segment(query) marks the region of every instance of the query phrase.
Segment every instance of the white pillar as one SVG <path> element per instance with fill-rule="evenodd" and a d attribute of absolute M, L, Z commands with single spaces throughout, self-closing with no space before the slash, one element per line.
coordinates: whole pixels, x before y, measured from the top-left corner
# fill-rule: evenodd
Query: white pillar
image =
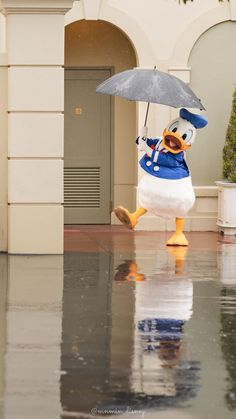
<path fill-rule="evenodd" d="M 64 15 L 72 6 L 74 0 L 2 0 L 1 5 L 7 21 L 8 85 L 8 247 L 8 253 L 63 254 L 63 146 L 64 118 L 63 114 L 64 108 Z"/>

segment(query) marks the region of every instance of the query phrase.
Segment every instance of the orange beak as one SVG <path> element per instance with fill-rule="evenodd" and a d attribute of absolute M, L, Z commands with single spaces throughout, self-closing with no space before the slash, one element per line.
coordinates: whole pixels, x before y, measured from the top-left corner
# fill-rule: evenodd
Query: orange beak
<path fill-rule="evenodd" d="M 174 154 L 177 154 L 190 148 L 192 146 L 190 145 L 186 145 L 186 144 L 180 135 L 176 132 L 172 132 L 165 129 L 163 133 L 163 137 L 162 144 L 167 150 Z"/>

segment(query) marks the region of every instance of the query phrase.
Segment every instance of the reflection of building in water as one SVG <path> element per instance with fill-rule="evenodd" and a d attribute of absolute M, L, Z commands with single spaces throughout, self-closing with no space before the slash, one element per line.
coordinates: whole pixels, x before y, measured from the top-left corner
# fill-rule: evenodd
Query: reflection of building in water
<path fill-rule="evenodd" d="M 6 331 L 6 309 L 7 287 L 7 255 L 0 254 L 0 419 L 4 419 L 4 408 L 3 404 L 5 376 L 5 365 Z"/>
<path fill-rule="evenodd" d="M 218 255 L 218 266 L 220 270 L 220 276 L 223 286 L 221 290 L 221 313 L 220 317 L 221 323 L 221 331 L 220 335 L 222 352 L 226 367 L 227 374 L 225 399 L 227 406 L 230 410 L 236 410 L 236 248 L 235 244 L 223 244 L 220 252 Z"/>
<path fill-rule="evenodd" d="M 133 409 L 146 410 L 150 408 L 158 408 L 177 404 L 181 400 L 187 399 L 192 396 L 195 390 L 194 382 L 198 369 L 197 363 L 191 362 L 185 349 L 183 325 L 191 317 L 192 303 L 192 283 L 174 275 L 168 281 L 160 280 L 149 280 L 148 275 L 140 270 L 136 263 L 132 258 L 115 263 L 115 273 L 111 255 L 104 253 L 65 254 L 65 264 L 61 369 L 66 372 L 61 378 L 61 401 L 64 412 L 78 412 L 91 413 L 91 409 L 118 409 L 125 412 L 128 405 Z M 158 336 L 165 335 L 165 339 L 156 339 L 156 325 L 163 329 Z M 146 332 L 149 325 L 147 318 L 151 320 L 151 332 Z M 163 323 L 171 318 L 172 322 L 168 327 Z M 155 338 L 150 341 L 145 338 L 150 335 Z"/>
<path fill-rule="evenodd" d="M 226 287 L 223 287 L 221 291 L 222 306 L 221 315 L 220 320 L 221 318 L 221 345 L 223 357 L 225 361 L 226 369 L 227 372 L 225 400 L 227 405 L 230 410 L 236 410 L 236 286 L 234 289 Z"/>
<path fill-rule="evenodd" d="M 100 399 L 104 397 L 109 381 L 110 353 L 110 324 L 111 320 L 110 311 L 111 299 L 110 284 L 110 254 L 104 253 L 83 253 L 79 254 L 69 253 L 64 256 L 64 273 L 63 315 L 62 330 L 61 361 L 61 368 L 66 374 L 61 376 L 61 402 L 63 411 L 74 412 L 85 412 L 90 413 L 92 408 L 96 406 Z"/>
<path fill-rule="evenodd" d="M 8 255 L 7 321 L 7 348 L 5 360 L 6 366 L 6 392 L 4 409 L 5 419 L 17 418 L 19 414 L 23 418 L 30 418 L 39 419 L 48 417 L 53 418 L 59 417 L 61 409 L 59 383 L 58 375 L 60 374 L 60 352 L 63 280 L 63 256 L 22 256 Z"/>
<path fill-rule="evenodd" d="M 217 253 L 217 265 L 221 281 L 222 281 L 225 286 L 230 287 L 231 284 L 233 288 L 234 287 L 236 286 L 236 248 L 235 244 L 223 244 L 225 243 L 221 244 L 221 249 L 222 250 Z"/>

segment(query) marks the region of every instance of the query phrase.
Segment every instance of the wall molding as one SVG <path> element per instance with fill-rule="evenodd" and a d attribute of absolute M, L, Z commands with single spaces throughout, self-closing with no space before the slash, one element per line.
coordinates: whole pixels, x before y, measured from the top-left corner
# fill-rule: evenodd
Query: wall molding
<path fill-rule="evenodd" d="M 5 16 L 9 14 L 64 14 L 68 12 L 72 8 L 73 4 L 73 0 L 55 0 L 57 1 L 49 0 L 0 0 L 0 10 Z"/>
<path fill-rule="evenodd" d="M 84 9 L 84 13 L 85 19 L 90 20 L 97 20 L 99 19 L 99 15 L 102 3 L 102 0 L 93 0 L 92 2 L 89 0 L 82 0 Z"/>
<path fill-rule="evenodd" d="M 172 67 L 168 69 L 169 74 L 170 74 L 174 76 L 179 78 L 186 83 L 190 83 L 190 77 L 191 69 L 188 67 L 183 67 L 175 68 L 177 67 Z"/>

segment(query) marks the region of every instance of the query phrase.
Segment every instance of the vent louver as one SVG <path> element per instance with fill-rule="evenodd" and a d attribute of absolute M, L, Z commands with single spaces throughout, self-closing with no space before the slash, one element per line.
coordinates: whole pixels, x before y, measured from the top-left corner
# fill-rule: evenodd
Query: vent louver
<path fill-rule="evenodd" d="M 100 167 L 77 167 L 75 168 L 64 168 L 64 206 L 72 208 L 100 208 Z"/>

